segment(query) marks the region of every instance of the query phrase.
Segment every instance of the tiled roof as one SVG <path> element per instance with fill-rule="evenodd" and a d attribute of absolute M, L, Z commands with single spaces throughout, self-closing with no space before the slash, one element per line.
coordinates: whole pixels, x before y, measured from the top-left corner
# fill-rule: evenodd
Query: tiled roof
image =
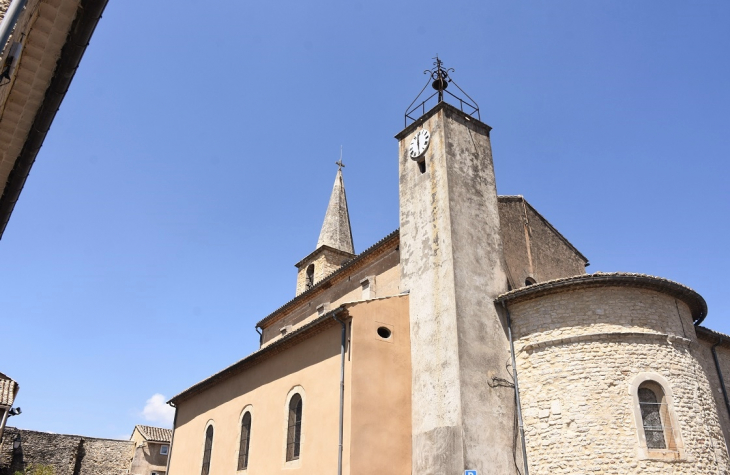
<path fill-rule="evenodd" d="M 14 381 L 2 373 L 0 373 L 0 406 L 12 406 L 13 403 L 19 389 L 19 385 Z"/>
<path fill-rule="evenodd" d="M 172 436 L 172 430 L 163 428 L 154 427 L 143 425 L 138 425 L 135 427 L 146 440 L 156 442 L 171 442 Z"/>
<path fill-rule="evenodd" d="M 717 342 L 723 346 L 730 347 L 730 335 L 725 334 L 700 325 L 696 325 L 695 330 L 698 338 L 703 339 L 710 341 Z"/>
<path fill-rule="evenodd" d="M 238 373 L 263 358 L 287 348 L 295 344 L 319 330 L 326 328 L 326 325 L 334 325 L 337 323 L 334 317 L 347 308 L 348 304 L 343 304 L 309 322 L 270 344 L 255 351 L 232 365 L 197 383 L 170 399 L 167 403 L 177 404 L 181 401 L 191 396 L 200 392 L 216 383 L 233 375 Z"/>
<path fill-rule="evenodd" d="M 407 294 L 398 295 L 360 301 L 347 302 L 307 323 L 270 344 L 259 349 L 237 362 L 187 389 L 172 398 L 168 403 L 176 404 L 192 396 L 201 392 L 219 382 L 241 372 L 268 357 L 285 350 L 311 336 L 325 330 L 340 321 L 337 316 L 344 317 L 349 315 L 346 311 L 351 307 L 366 302 L 370 302 L 374 300 L 385 300 L 402 297 Z"/>
<path fill-rule="evenodd" d="M 699 325 L 704 319 L 707 314 L 707 306 L 705 301 L 695 290 L 676 282 L 662 278 L 644 274 L 615 272 L 617 273 L 606 273 L 599 272 L 592 274 L 586 274 L 542 282 L 503 293 L 496 298 L 495 302 L 505 302 L 531 299 L 556 292 L 568 290 L 577 287 L 586 288 L 604 286 L 616 286 L 642 288 L 650 289 L 666 293 L 686 303 L 690 308 L 695 325 Z"/>

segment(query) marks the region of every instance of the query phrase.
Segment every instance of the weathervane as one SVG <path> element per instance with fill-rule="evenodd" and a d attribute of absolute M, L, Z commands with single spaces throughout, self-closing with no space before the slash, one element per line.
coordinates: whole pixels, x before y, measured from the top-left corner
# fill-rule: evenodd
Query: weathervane
<path fill-rule="evenodd" d="M 459 106 L 462 111 L 476 117 L 480 120 L 480 115 L 479 108 L 476 102 L 454 82 L 449 73 L 455 72 L 455 68 L 445 68 L 442 60 L 436 55 L 433 68 L 423 71 L 429 78 L 426 84 L 418 95 L 409 106 L 405 114 L 405 122 L 407 127 L 409 118 L 412 121 L 416 121 L 417 117 L 411 116 L 420 109 L 421 115 L 425 114 L 426 104 L 437 95 L 437 104 L 443 102 L 445 97 L 444 93 L 459 101 Z M 430 81 L 432 88 L 437 91 L 420 103 L 414 106 L 425 90 Z M 453 83 L 456 88 L 469 99 L 468 101 L 457 96 L 446 90 L 450 82 Z M 466 112 L 464 109 L 465 105 L 467 108 Z"/>
<path fill-rule="evenodd" d="M 335 162 L 335 164 L 339 167 L 338 171 L 341 171 L 342 168 L 345 167 L 345 166 L 342 160 L 342 147 L 341 145 L 341 150 L 340 157 L 339 161 Z"/>

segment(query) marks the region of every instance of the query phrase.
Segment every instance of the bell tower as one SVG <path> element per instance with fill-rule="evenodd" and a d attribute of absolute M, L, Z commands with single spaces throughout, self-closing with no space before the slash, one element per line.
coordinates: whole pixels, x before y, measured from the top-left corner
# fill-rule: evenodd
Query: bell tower
<path fill-rule="evenodd" d="M 461 475 L 466 470 L 477 470 L 479 474 L 503 475 L 516 473 L 513 458 L 514 391 L 507 387 L 492 387 L 494 379 L 512 380 L 505 365 L 510 357 L 506 326 L 492 300 L 507 289 L 495 180 L 490 141 L 490 127 L 479 120 L 479 110 L 473 100 L 462 99 L 446 90 L 451 83 L 468 98 L 452 79 L 437 57 L 429 79 L 436 92 L 417 106 L 418 97 L 406 113 L 406 128 L 396 136 L 399 142 L 399 175 L 401 280 L 402 290 L 410 293 L 409 302 L 412 374 L 412 465 L 414 475 Z M 425 108 L 431 98 L 436 104 L 429 111 Z M 458 108 L 447 103 L 445 98 L 459 104 Z"/>
<path fill-rule="evenodd" d="M 349 215 L 342 172 L 344 165 L 341 157 L 337 163 L 338 169 L 322 227 L 315 251 L 296 264 L 298 272 L 296 295 L 298 295 L 307 290 L 355 256 Z"/>

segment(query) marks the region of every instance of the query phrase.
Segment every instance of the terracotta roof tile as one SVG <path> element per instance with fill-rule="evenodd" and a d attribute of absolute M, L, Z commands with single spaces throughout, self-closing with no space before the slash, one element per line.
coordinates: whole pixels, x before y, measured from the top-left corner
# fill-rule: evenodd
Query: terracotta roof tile
<path fill-rule="evenodd" d="M 0 406 L 12 406 L 13 403 L 19 389 L 19 385 L 13 380 L 2 373 L 0 373 Z"/>
<path fill-rule="evenodd" d="M 138 425 L 135 427 L 146 440 L 156 442 L 171 442 L 172 436 L 172 430 L 168 429 L 143 425 Z"/>

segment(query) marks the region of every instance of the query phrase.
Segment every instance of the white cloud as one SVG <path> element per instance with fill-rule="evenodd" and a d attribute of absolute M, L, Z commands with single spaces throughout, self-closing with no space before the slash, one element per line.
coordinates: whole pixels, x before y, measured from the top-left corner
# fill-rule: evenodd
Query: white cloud
<path fill-rule="evenodd" d="M 148 421 L 156 423 L 165 427 L 172 427 L 174 416 L 174 409 L 165 403 L 166 399 L 164 395 L 157 393 L 147 400 L 141 415 Z"/>

